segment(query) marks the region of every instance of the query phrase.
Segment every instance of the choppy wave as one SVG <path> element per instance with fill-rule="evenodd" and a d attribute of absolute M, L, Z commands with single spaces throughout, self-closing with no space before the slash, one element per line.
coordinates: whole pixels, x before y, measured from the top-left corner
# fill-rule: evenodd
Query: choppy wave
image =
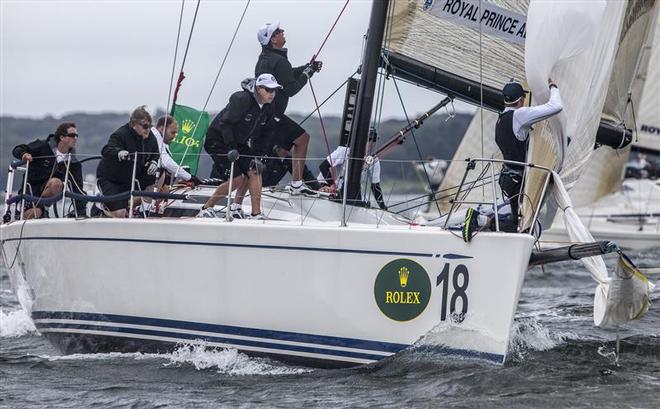
<path fill-rule="evenodd" d="M 23 309 L 18 309 L 20 310 L 7 311 L 0 310 L 0 337 L 18 337 L 37 332 L 32 320 Z"/>
<path fill-rule="evenodd" d="M 195 342 L 197 343 L 184 344 L 180 345 L 172 354 L 167 355 L 171 365 L 190 364 L 199 370 L 216 368 L 219 373 L 231 375 L 280 375 L 297 374 L 308 372 L 310 370 L 271 363 L 267 359 L 252 358 L 234 349 L 209 349 L 204 342 Z"/>

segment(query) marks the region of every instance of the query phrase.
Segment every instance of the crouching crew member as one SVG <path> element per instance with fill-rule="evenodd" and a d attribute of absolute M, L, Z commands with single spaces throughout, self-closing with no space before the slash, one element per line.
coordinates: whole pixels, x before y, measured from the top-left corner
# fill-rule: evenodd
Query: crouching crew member
<path fill-rule="evenodd" d="M 320 173 L 317 178 L 320 183 L 324 186 L 319 190 L 334 194 L 338 197 L 342 194 L 344 171 L 344 166 L 349 157 L 349 148 L 345 146 L 340 145 L 319 165 Z M 371 183 L 371 189 L 378 206 L 383 210 L 388 210 L 384 201 L 382 191 L 380 184 L 381 178 L 381 168 L 379 158 L 370 156 L 365 159 L 362 174 L 362 180 L 370 179 Z M 333 179 L 333 170 L 335 177 Z"/>
<path fill-rule="evenodd" d="M 252 218 L 263 219 L 260 206 L 262 184 L 260 174 L 262 165 L 258 157 L 263 156 L 268 152 L 268 146 L 272 146 L 272 134 L 274 130 L 273 112 L 271 105 L 278 89 L 282 88 L 271 74 L 262 74 L 256 79 L 247 79 L 241 83 L 243 90 L 235 93 L 231 96 L 228 104 L 213 120 L 207 131 L 205 147 L 212 155 L 216 168 L 226 181 L 218 187 L 199 212 L 198 217 L 216 217 L 212 207 L 222 198 L 229 194 L 229 183 L 231 164 L 227 156 L 230 151 L 237 150 L 240 156 L 234 163 L 234 179 L 232 183 L 232 190 L 240 187 L 243 183 L 247 182 L 251 198 Z"/>
<path fill-rule="evenodd" d="M 27 176 L 28 189 L 26 193 L 36 197 L 45 198 L 56 196 L 63 191 L 67 168 L 67 162 L 70 158 L 68 182 L 72 191 L 81 194 L 85 194 L 83 190 L 82 167 L 75 155 L 75 147 L 77 143 L 78 135 L 75 123 L 71 122 L 66 122 L 59 125 L 54 134 L 50 134 L 45 140 L 36 140 L 27 144 L 21 144 L 14 147 L 12 154 L 16 158 L 30 163 Z M 45 207 L 42 203 L 25 203 L 24 219 L 40 218 L 45 215 Z M 81 201 L 74 201 L 78 216 L 86 216 L 86 203 Z"/>
<path fill-rule="evenodd" d="M 495 140 L 502 153 L 504 160 L 526 162 L 528 137 L 533 124 L 557 114 L 562 111 L 562 103 L 558 87 L 552 80 L 548 78 L 548 83 L 550 90 L 550 97 L 548 102 L 542 105 L 530 107 L 525 107 L 525 92 L 522 85 L 517 82 L 510 82 L 505 85 L 502 92 L 506 109 L 499 115 L 495 130 Z M 510 202 L 512 216 L 511 225 L 505 225 L 504 230 L 516 231 L 518 223 L 520 194 L 522 185 L 524 167 L 516 164 L 504 164 L 499 179 L 499 185 Z"/>
<path fill-rule="evenodd" d="M 134 182 L 132 178 L 134 161 L 137 161 L 135 178 L 140 185 L 135 190 L 148 190 L 153 187 L 158 166 L 159 154 L 158 144 L 155 137 L 150 131 L 152 127 L 152 118 L 145 106 L 140 106 L 133 111 L 130 117 L 129 122 L 112 133 L 107 143 L 102 149 L 102 158 L 97 168 L 97 182 L 102 194 L 106 196 L 113 195 L 133 190 Z M 106 214 L 112 217 L 127 217 L 128 200 L 124 199 L 105 203 L 108 210 Z M 138 204 L 140 200 L 135 200 L 133 204 Z"/>

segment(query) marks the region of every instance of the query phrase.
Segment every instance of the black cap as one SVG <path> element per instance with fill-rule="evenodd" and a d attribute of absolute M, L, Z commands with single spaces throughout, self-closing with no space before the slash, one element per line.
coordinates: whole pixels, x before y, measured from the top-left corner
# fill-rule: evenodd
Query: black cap
<path fill-rule="evenodd" d="M 505 103 L 510 104 L 516 103 L 519 99 L 523 97 L 526 92 L 521 84 L 517 82 L 508 82 L 504 87 L 502 91 Z"/>

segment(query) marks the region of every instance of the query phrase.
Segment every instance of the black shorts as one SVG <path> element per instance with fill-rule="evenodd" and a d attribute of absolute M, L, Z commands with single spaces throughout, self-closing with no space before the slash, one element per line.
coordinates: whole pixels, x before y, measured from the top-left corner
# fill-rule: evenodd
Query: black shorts
<path fill-rule="evenodd" d="M 282 148 L 290 151 L 294 144 L 294 141 L 306 132 L 300 125 L 285 115 L 281 115 L 278 122 L 276 118 L 275 135 L 275 143 Z"/>
<path fill-rule="evenodd" d="M 239 157 L 234 166 L 234 177 L 238 177 L 242 174 L 247 176 L 250 169 L 254 168 L 254 159 L 261 156 L 247 145 L 241 145 L 238 149 L 239 153 Z M 225 152 L 225 154 L 221 154 L 213 155 L 212 157 L 214 164 L 211 176 L 217 178 L 224 180 L 229 180 L 231 172 L 231 163 L 228 159 Z"/>
<path fill-rule="evenodd" d="M 97 184 L 103 196 L 109 196 L 129 191 L 131 190 L 130 184 L 119 184 L 103 178 L 99 178 L 97 181 Z M 126 209 L 128 206 L 128 199 L 124 199 L 120 200 L 114 201 L 104 203 L 105 207 L 110 211 L 114 211 L 122 209 Z"/>

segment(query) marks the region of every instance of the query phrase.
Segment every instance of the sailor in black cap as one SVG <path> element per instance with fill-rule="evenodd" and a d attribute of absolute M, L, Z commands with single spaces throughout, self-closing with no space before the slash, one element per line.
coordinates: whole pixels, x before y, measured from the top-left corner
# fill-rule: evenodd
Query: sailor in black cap
<path fill-rule="evenodd" d="M 542 105 L 530 107 L 525 107 L 526 93 L 520 83 L 512 81 L 506 84 L 502 91 L 505 105 L 505 109 L 499 116 L 495 130 L 495 136 L 496 142 L 505 160 L 520 162 L 526 162 L 527 144 L 529 134 L 533 124 L 557 114 L 563 109 L 558 86 L 549 78 L 548 83 L 550 90 L 550 97 L 548 102 Z M 522 185 L 523 166 L 514 164 L 504 164 L 499 179 L 499 184 L 504 194 L 509 198 L 513 220 L 510 226 L 503 227 L 506 230 L 516 231 L 518 222 L 519 198 Z"/>

